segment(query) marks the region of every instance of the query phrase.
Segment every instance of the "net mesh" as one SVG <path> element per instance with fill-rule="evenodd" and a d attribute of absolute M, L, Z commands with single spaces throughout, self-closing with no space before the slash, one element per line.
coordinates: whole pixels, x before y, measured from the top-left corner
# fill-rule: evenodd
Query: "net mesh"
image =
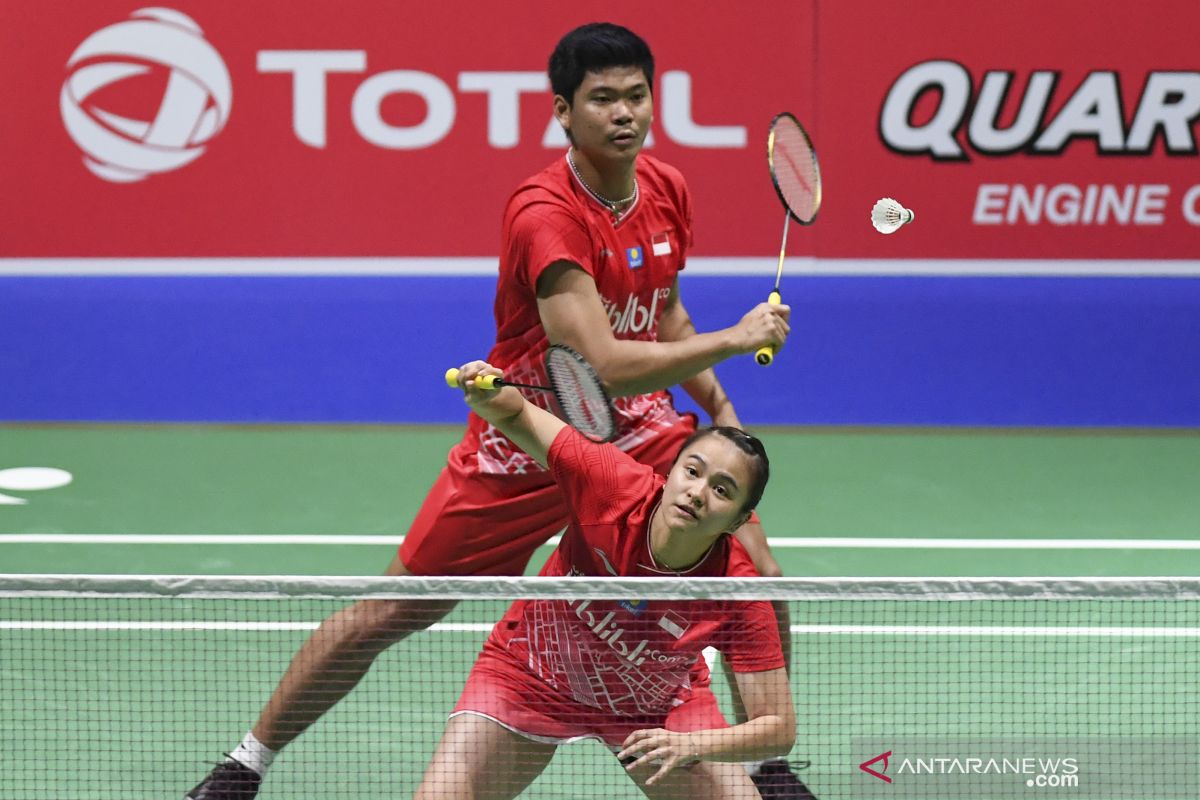
<path fill-rule="evenodd" d="M 803 224 L 809 224 L 814 220 L 821 204 L 821 187 L 819 167 L 814 150 L 807 136 L 795 118 L 786 114 L 778 117 L 773 124 L 769 138 L 769 161 L 772 177 L 780 197 L 795 219 Z"/>
<path fill-rule="evenodd" d="M 361 684 L 275 759 L 260 798 L 410 798 L 419 785 L 484 640 L 515 598 L 575 603 L 585 598 L 619 600 L 630 608 L 682 610 L 699 598 L 775 600 L 789 605 L 791 620 L 791 692 L 797 712 L 797 739 L 790 758 L 812 764 L 796 773 L 818 798 L 975 797 L 1195 798 L 1200 716 L 1195 674 L 1200 655 L 1200 582 L 1173 580 L 1115 581 L 930 581 L 467 579 L 112 578 L 68 576 L 0 576 L 0 797 L 11 800 L 181 797 L 242 739 L 301 645 L 323 623 L 326 635 L 349 636 L 354 616 L 406 605 L 412 613 L 387 625 L 420 630 L 452 603 L 453 611 L 396 646 L 385 648 Z M 595 741 L 561 746 L 548 765 L 496 761 L 482 768 L 499 797 L 514 773 L 536 775 L 521 797 L 591 799 L 643 796 L 607 749 Z M 727 714 L 732 700 L 717 669 L 712 688 Z M 456 756 L 464 771 L 480 755 L 463 741 Z M 327 682 L 344 690 L 353 681 L 335 673 Z M 694 786 L 676 796 L 711 796 Z M 756 798 L 752 787 L 725 796 Z M 374 648 L 360 640 L 361 659 Z"/>
<path fill-rule="evenodd" d="M 616 424 L 609 400 L 598 374 L 575 351 L 559 346 L 548 349 L 545 360 L 548 377 L 566 421 L 581 433 L 593 441 L 600 442 L 610 441 L 616 434 Z"/>

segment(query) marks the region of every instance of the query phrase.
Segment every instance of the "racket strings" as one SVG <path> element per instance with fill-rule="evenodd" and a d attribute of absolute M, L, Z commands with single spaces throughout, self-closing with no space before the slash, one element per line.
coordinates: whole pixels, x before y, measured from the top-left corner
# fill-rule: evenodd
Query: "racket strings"
<path fill-rule="evenodd" d="M 615 435 L 616 427 L 612 409 L 600 378 L 590 366 L 573 352 L 560 348 L 554 348 L 547 352 L 546 363 L 547 374 L 566 421 L 586 436 L 597 441 L 608 441 Z"/>
<path fill-rule="evenodd" d="M 820 202 L 820 175 L 813 149 L 802 129 L 788 117 L 781 117 L 772 132 L 770 158 L 772 174 L 781 196 L 792 213 L 802 222 L 811 222 L 817 212 Z"/>

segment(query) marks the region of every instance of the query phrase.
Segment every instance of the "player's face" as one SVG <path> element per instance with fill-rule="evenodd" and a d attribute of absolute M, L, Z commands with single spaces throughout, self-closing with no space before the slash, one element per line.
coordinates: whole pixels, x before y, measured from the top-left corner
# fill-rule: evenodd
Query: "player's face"
<path fill-rule="evenodd" d="M 716 536 L 737 527 L 745 515 L 742 509 L 753 479 L 753 468 L 749 456 L 721 435 L 709 435 L 696 440 L 682 453 L 669 474 L 663 491 L 662 510 L 668 525 L 672 530 L 688 530 L 702 536 Z"/>
<path fill-rule="evenodd" d="M 562 97 L 555 97 L 555 109 L 558 120 L 570 133 L 576 149 L 583 152 L 592 162 L 633 159 L 640 150 L 651 125 L 653 107 L 650 87 L 641 67 L 612 67 L 601 71 L 587 73 L 569 105 Z"/>

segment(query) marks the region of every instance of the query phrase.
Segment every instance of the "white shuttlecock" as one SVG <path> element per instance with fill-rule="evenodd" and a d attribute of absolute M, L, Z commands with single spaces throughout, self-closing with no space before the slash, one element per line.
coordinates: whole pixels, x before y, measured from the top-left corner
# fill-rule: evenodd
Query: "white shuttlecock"
<path fill-rule="evenodd" d="M 873 205 L 871 216 L 871 221 L 876 230 L 884 234 L 890 234 L 904 225 L 912 222 L 915 217 L 914 212 L 905 208 L 898 202 L 891 198 L 882 198 Z"/>

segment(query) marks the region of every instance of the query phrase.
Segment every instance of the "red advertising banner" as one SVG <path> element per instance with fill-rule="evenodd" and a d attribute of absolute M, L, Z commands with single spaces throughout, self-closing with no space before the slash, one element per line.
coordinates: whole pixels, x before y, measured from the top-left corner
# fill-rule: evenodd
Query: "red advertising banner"
<path fill-rule="evenodd" d="M 601 17 L 628 25 L 649 40 L 658 61 L 652 153 L 682 168 L 695 194 L 696 256 L 762 256 L 769 266 L 783 220 L 764 163 L 766 127 L 776 111 L 791 110 L 812 132 L 825 180 L 825 203 L 815 226 L 792 238 L 791 253 L 834 259 L 1195 259 L 1200 228 L 1200 170 L 1196 170 L 1200 80 L 1193 39 L 1200 22 L 1200 6 L 1189 0 L 1161 0 L 1096 10 L 1094 2 L 1015 0 L 1002 4 L 946 2 L 672 2 L 584 9 L 563 3 L 243 2 L 176 2 L 152 8 L 110 0 L 82 4 L 5 3 L 0 14 L 8 73 L 0 213 L 5 220 L 0 258 L 494 257 L 503 202 L 517 182 L 563 154 L 565 139 L 552 118 L 545 62 L 558 37 L 574 26 Z M 891 196 L 917 212 L 917 223 L 890 237 L 874 232 L 867 217 L 875 200 Z"/>
<path fill-rule="evenodd" d="M 502 205 L 518 182 L 562 155 L 567 141 L 554 121 L 545 62 L 563 33 L 597 16 L 570 4 L 406 3 L 371 1 L 299 4 L 288 0 L 216 3 L 191 1 L 146 12 L 127 2 L 97 2 L 46 9 L 30 4 L 5 4 L 6 57 L 21 67 L 22 80 L 8 82 L 10 152 L 3 166 L 4 256 L 491 256 L 497 252 Z M 698 203 L 698 242 L 706 253 L 770 251 L 780 220 L 765 165 L 765 134 L 773 112 L 786 107 L 811 112 L 811 9 L 803 3 L 747 4 L 711 3 L 702 14 L 686 3 L 651 4 L 603 16 L 633 28 L 652 45 L 658 65 L 652 152 L 686 170 Z M 802 59 L 781 60 L 779 49 L 762 46 L 768 31 L 781 31 Z"/>
<path fill-rule="evenodd" d="M 1191 33 L 1200 25 L 1200 4 L 1183 0 L 1154 0 L 1136 5 L 1026 0 L 992 3 L 923 0 L 903 4 L 879 2 L 821 3 L 816 37 L 820 43 L 817 126 L 830 203 L 820 231 L 822 254 L 899 258 L 1193 259 L 1200 243 L 1200 172 L 1196 142 L 1200 105 L 1200 70 Z M 864 233 L 860 222 L 878 195 L 893 195 L 917 211 L 918 223 L 898 236 L 878 237 Z"/>

